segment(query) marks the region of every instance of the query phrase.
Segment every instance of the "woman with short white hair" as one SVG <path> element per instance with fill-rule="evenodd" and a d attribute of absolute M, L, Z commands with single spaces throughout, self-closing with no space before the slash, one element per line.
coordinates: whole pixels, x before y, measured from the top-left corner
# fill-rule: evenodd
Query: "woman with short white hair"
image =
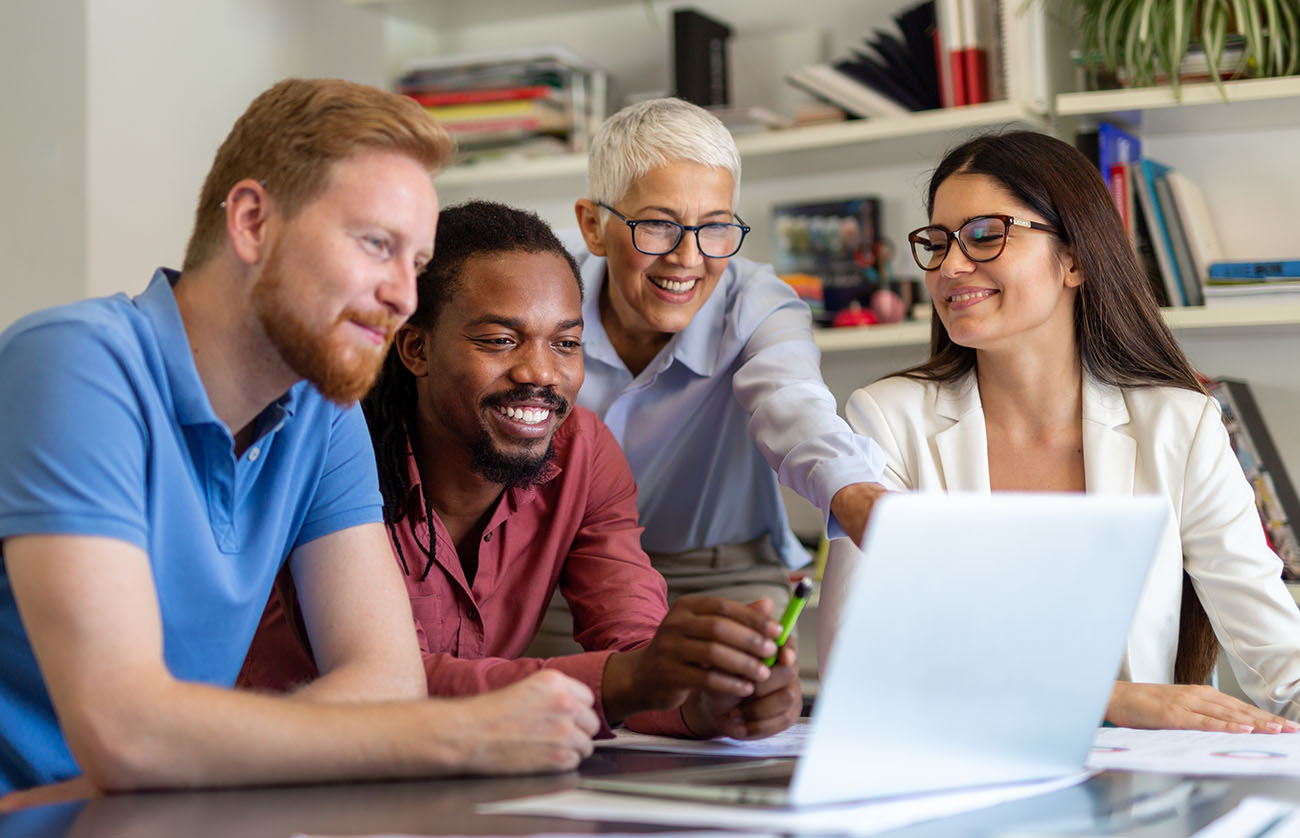
<path fill-rule="evenodd" d="M 822 509 L 833 532 L 861 536 L 884 462 L 873 442 L 853 432 L 836 413 L 836 402 L 822 380 L 809 309 L 769 266 L 736 256 L 750 228 L 735 212 L 742 163 L 734 141 L 722 122 L 703 109 L 678 99 L 657 99 L 634 104 L 614 114 L 595 135 L 589 159 L 589 194 L 574 206 L 583 241 L 572 244 L 586 290 L 584 348 L 586 378 L 577 401 L 602 417 L 621 444 L 637 479 L 644 548 L 668 581 L 670 601 L 680 594 L 705 593 L 746 602 L 767 598 L 778 608 L 789 598 L 788 570 L 808 563 L 809 555 L 790 530 L 777 479 Z"/>

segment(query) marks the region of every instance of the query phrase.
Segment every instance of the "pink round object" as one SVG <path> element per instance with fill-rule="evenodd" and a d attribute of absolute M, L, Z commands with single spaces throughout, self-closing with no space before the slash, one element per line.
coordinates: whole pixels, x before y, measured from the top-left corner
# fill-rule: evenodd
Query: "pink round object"
<path fill-rule="evenodd" d="M 900 322 L 906 317 L 906 307 L 900 296 L 893 291 L 885 289 L 879 289 L 872 294 L 870 304 L 871 311 L 875 313 L 881 323 L 893 323 Z"/>

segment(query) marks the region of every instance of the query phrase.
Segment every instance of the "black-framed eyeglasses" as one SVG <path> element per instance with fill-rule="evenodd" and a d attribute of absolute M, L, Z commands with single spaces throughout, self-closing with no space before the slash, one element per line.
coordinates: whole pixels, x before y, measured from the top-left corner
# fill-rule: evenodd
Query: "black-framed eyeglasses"
<path fill-rule="evenodd" d="M 609 211 L 625 223 L 631 231 L 633 246 L 640 252 L 647 255 L 663 255 L 674 251 L 679 245 L 686 231 L 694 233 L 697 247 L 703 256 L 711 258 L 727 258 L 739 251 L 745 237 L 752 230 L 737 215 L 735 223 L 713 222 L 697 225 L 684 225 L 674 221 L 659 219 L 629 219 L 609 205 L 596 201 L 597 206 Z"/>
<path fill-rule="evenodd" d="M 949 251 L 951 241 L 956 240 L 962 252 L 973 262 L 987 262 L 995 259 L 1004 251 L 1010 227 L 1014 226 L 1042 231 L 1060 235 L 1060 231 L 1043 223 L 997 214 L 974 217 L 966 222 L 956 231 L 951 231 L 940 225 L 930 225 L 916 229 L 907 235 L 915 262 L 922 270 L 929 271 L 938 269 Z"/>

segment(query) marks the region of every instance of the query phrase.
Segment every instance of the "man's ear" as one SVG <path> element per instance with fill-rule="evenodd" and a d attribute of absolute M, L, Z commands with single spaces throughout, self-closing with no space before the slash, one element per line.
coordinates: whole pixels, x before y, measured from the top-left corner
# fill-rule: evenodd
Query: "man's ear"
<path fill-rule="evenodd" d="M 398 329 L 394 339 L 394 346 L 402 362 L 415 377 L 424 377 L 428 375 L 429 367 L 427 356 L 427 343 L 425 331 L 409 325 L 404 325 Z"/>
<path fill-rule="evenodd" d="M 259 264 L 265 257 L 269 238 L 268 226 L 272 208 L 269 194 L 261 183 L 253 179 L 245 179 L 238 182 L 231 188 L 222 204 L 225 209 L 227 234 L 235 253 L 240 260 L 249 265 Z"/>
<path fill-rule="evenodd" d="M 578 224 L 588 250 L 594 256 L 603 257 L 607 255 L 603 240 L 603 226 L 601 222 L 600 208 L 591 201 L 584 198 L 575 202 L 575 213 Z"/>

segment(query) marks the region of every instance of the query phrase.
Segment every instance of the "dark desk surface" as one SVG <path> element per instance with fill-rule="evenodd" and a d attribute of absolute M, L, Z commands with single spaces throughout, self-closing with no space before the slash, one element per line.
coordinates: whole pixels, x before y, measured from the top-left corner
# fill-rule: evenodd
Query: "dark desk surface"
<path fill-rule="evenodd" d="M 571 774 L 489 779 L 473 778 L 111 796 L 32 809 L 0 817 L 0 838 L 23 836 L 94 836 L 98 838 L 198 838 L 233 836 L 244 838 L 287 838 L 292 834 L 353 835 L 395 833 L 410 835 L 509 835 L 537 833 L 657 832 L 652 826 L 521 816 L 491 816 L 474 814 L 476 804 L 573 788 L 578 774 Z M 1116 801 L 1170 786 L 1178 778 L 1167 775 L 1106 772 L 1075 788 L 886 833 L 898 837 L 1013 834 L 1022 827 L 1072 815 L 1089 816 Z M 1254 793 L 1300 800 L 1300 780 L 1245 778 L 1231 781 L 1229 793 L 1185 814 L 1137 828 L 1124 828 L 1122 835 L 1152 838 L 1188 835 L 1231 808 L 1243 796 Z M 718 761 L 707 758 L 621 751 L 599 752 L 581 767 L 584 774 L 651 770 Z"/>

